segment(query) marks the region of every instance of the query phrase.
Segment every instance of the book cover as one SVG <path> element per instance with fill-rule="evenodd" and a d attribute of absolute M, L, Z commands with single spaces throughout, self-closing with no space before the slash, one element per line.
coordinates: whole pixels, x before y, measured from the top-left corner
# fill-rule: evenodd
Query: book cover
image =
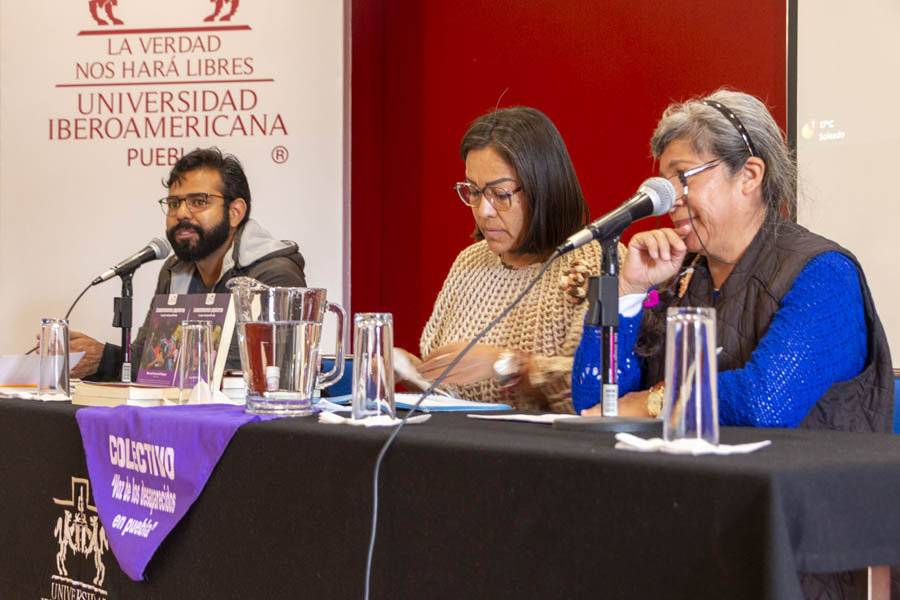
<path fill-rule="evenodd" d="M 212 294 L 164 294 L 155 296 L 152 305 L 148 331 L 138 371 L 137 383 L 143 385 L 177 387 L 178 354 L 181 337 L 181 323 L 186 320 L 206 320 L 212 322 L 212 352 L 213 376 L 210 389 L 220 389 L 222 376 L 235 325 L 235 315 L 231 293 Z"/>

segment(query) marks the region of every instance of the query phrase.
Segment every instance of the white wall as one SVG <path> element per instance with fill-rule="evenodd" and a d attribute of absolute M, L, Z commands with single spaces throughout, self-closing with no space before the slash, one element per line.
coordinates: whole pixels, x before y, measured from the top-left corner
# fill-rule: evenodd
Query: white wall
<path fill-rule="evenodd" d="M 900 364 L 900 279 L 897 266 L 900 241 L 897 231 L 900 214 L 894 180 L 898 168 L 896 151 L 900 144 L 900 78 L 900 37 L 900 4 L 894 0 L 861 0 L 853 3 L 842 0 L 800 0 L 798 7 L 798 68 L 797 134 L 800 175 L 799 221 L 812 230 L 841 243 L 857 256 L 865 271 L 892 349 L 894 366 Z"/>
<path fill-rule="evenodd" d="M 0 3 L 0 327 L 0 353 L 21 353 L 33 345 L 41 317 L 62 316 L 77 295 L 98 273 L 144 246 L 152 237 L 164 235 L 164 217 L 154 201 L 166 194 L 160 182 L 168 173 L 173 155 L 213 144 L 239 157 L 245 166 L 253 197 L 252 215 L 278 238 L 296 240 L 307 261 L 307 285 L 328 288 L 330 300 L 345 301 L 343 229 L 344 184 L 343 161 L 344 143 L 343 2 L 332 0 L 242 0 L 231 22 L 203 22 L 215 5 L 207 0 L 120 0 L 113 11 L 124 25 L 99 27 L 88 11 L 88 2 L 33 1 Z M 175 117 L 179 124 L 185 116 L 226 116 L 218 125 L 233 124 L 237 113 L 247 124 L 251 114 L 269 121 L 268 134 L 242 135 L 107 139 L 58 139 L 61 120 L 98 118 L 105 125 L 113 119 Z M 158 106 L 89 113 L 91 94 L 148 94 L 152 97 L 193 90 L 240 95 L 257 98 L 251 110 L 224 108 L 160 114 Z M 120 330 L 111 327 L 113 298 L 121 292 L 118 278 L 89 290 L 71 316 L 72 328 L 118 343 Z M 143 319 L 161 262 L 142 266 L 135 278 L 135 329 Z M 244 27 L 218 31 L 163 32 L 159 29 L 217 27 Z M 277 146 L 287 150 L 286 163 L 272 159 Z M 199 68 L 210 58 L 215 68 L 205 73 Z M 142 166 L 141 151 L 145 163 L 155 151 L 163 154 Z M 151 69 L 146 75 L 139 68 L 145 60 Z M 284 130 L 271 126 L 280 115 Z M 150 85 L 93 85 L 127 82 Z M 160 61 L 160 72 L 153 74 L 153 61 Z M 169 35 L 176 45 L 165 47 Z M 177 47 L 185 39 L 191 48 Z M 122 32 L 152 29 L 156 32 Z"/>

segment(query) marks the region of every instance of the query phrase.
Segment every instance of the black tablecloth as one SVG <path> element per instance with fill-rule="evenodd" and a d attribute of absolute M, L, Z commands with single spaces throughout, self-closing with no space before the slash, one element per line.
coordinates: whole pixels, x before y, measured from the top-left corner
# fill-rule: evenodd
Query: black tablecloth
<path fill-rule="evenodd" d="M 379 525 L 372 579 L 372 598 L 799 598 L 797 571 L 838 571 L 900 562 L 900 436 L 783 430 L 723 428 L 723 444 L 772 439 L 773 445 L 750 455 L 723 457 L 648 455 L 613 450 L 613 435 L 555 430 L 547 425 L 478 421 L 459 414 L 434 414 L 429 423 L 405 427 L 388 453 L 382 469 Z M 249 424 L 238 431 L 200 497 L 150 562 L 145 582 L 132 582 L 120 571 L 111 552 L 101 553 L 104 575 L 98 586 L 92 583 L 99 569 L 93 555 L 70 553 L 61 560 L 69 575 L 60 577 L 56 526 L 68 501 L 73 512 L 75 482 L 87 476 L 80 437 L 71 405 L 0 399 L 0 599 L 70 598 L 68 590 L 82 588 L 85 598 L 362 598 L 365 560 L 371 519 L 372 473 L 376 455 L 390 430 L 321 425 L 313 417 Z"/>

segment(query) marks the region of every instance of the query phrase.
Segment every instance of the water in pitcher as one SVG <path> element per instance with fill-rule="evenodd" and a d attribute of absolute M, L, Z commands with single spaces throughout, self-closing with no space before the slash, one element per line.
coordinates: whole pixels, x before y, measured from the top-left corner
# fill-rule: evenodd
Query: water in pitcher
<path fill-rule="evenodd" d="M 322 323 L 310 321 L 250 321 L 237 324 L 245 382 L 247 389 L 247 410 L 254 413 L 298 416 L 310 414 L 318 371 L 318 353 Z"/>

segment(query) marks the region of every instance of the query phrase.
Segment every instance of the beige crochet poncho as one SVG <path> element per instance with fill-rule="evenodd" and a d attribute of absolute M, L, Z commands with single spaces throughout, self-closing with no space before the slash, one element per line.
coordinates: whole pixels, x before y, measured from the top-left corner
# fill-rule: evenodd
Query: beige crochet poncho
<path fill-rule="evenodd" d="M 446 385 L 447 389 L 468 400 L 507 403 L 519 409 L 550 410 L 557 412 L 573 412 L 570 392 L 572 359 L 580 340 L 587 303 L 572 304 L 565 299 L 559 280 L 569 269 L 572 261 L 578 259 L 590 266 L 590 275 L 600 274 L 601 249 L 598 243 L 592 242 L 556 260 L 521 302 L 512 311 L 481 339 L 480 343 L 532 354 L 535 358 L 536 371 L 530 371 L 528 376 L 532 389 L 528 396 L 519 388 L 503 389 L 492 379 L 464 385 Z M 507 307 L 539 271 L 541 263 L 518 269 L 508 269 L 489 249 L 485 241 L 480 241 L 463 250 L 456 259 L 444 283 L 420 340 L 421 357 L 427 356 L 434 350 L 454 341 L 470 340 Z"/>

